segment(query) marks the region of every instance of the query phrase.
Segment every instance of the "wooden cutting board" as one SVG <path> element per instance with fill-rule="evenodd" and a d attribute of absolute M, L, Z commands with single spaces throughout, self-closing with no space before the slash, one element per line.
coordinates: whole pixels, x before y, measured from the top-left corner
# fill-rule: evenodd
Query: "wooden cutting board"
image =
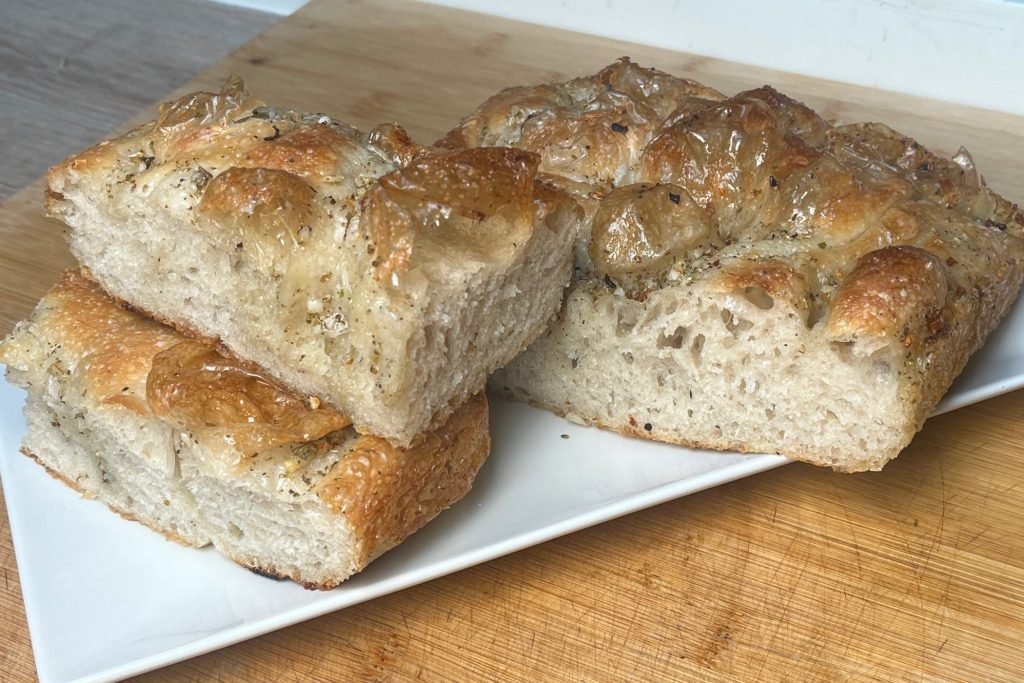
<path fill-rule="evenodd" d="M 1024 390 L 931 420 L 910 447 L 882 473 L 839 475 L 799 463 L 659 506 L 450 576 L 152 673 L 147 680 L 303 681 L 415 680 L 886 680 L 1024 681 Z M 361 126 L 400 120 L 418 139 L 430 142 L 486 97 L 502 87 L 591 73 L 622 54 L 730 92 L 768 82 L 837 120 L 882 120 L 944 153 L 966 144 L 996 190 L 1024 201 L 1024 118 L 819 80 L 398 0 L 342 3 L 316 0 L 214 66 L 182 90 L 215 87 L 232 71 L 244 75 L 252 91 L 283 107 L 328 112 Z M 40 216 L 41 184 L 36 182 L 0 209 L 0 334 L 26 314 L 63 268 L 71 265 L 58 224 Z M 35 677 L 6 515 L 0 518 L 0 680 L 21 682 Z"/>

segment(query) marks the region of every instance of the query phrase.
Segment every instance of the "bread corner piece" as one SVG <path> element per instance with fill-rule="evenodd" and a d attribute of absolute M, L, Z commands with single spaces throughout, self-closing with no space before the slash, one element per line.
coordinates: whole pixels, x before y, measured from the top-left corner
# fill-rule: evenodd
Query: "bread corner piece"
<path fill-rule="evenodd" d="M 235 356 L 255 364 L 293 390 L 322 399 L 350 416 L 361 433 L 375 434 L 404 447 L 484 387 L 487 375 L 516 356 L 543 331 L 558 309 L 571 274 L 571 250 L 579 209 L 574 198 L 538 178 L 536 154 L 512 149 L 439 150 L 419 147 L 397 126 L 383 126 L 366 135 L 323 114 L 301 114 L 264 105 L 233 79 L 218 93 L 196 92 L 164 105 L 157 119 L 67 159 L 48 173 L 47 211 L 68 224 L 71 251 L 108 293 L 191 335 L 218 341 Z"/>
<path fill-rule="evenodd" d="M 831 125 L 807 107 L 766 86 L 729 97 L 699 84 L 623 60 L 594 75 L 564 83 L 507 89 L 487 101 L 438 143 L 449 146 L 512 145 L 539 154 L 542 172 L 560 175 L 589 211 L 579 240 L 575 273 L 563 311 L 547 334 L 491 380 L 496 389 L 577 420 L 641 437 L 700 447 L 780 454 L 845 471 L 879 469 L 907 445 L 967 361 L 1012 306 L 1024 275 L 1024 211 L 988 189 L 966 149 L 946 159 L 879 123 Z"/>
<path fill-rule="evenodd" d="M 424 435 L 412 449 L 395 448 L 380 438 L 358 435 L 346 416 L 314 400 L 296 395 L 203 344 L 124 308 L 78 272 L 68 272 L 42 300 L 30 319 L 19 324 L 0 347 L 0 362 L 6 363 L 9 381 L 27 390 L 25 451 L 64 483 L 179 542 L 198 547 L 210 543 L 238 563 L 260 573 L 294 580 L 309 588 L 330 589 L 406 538 L 466 493 L 489 450 L 487 405 L 483 393 L 471 398 L 435 430 Z"/>

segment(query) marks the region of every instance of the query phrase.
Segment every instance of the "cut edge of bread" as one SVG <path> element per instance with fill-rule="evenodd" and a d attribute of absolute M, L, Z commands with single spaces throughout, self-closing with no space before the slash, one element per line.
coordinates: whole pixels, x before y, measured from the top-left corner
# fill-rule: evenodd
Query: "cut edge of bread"
<path fill-rule="evenodd" d="M 252 364 L 300 394 L 318 397 L 349 415 L 360 432 L 382 436 L 395 445 L 411 446 L 419 435 L 442 424 L 455 408 L 483 388 L 488 374 L 511 361 L 540 336 L 559 309 L 571 272 L 571 220 L 555 228 L 539 222 L 527 246 L 508 267 L 483 266 L 458 272 L 449 281 L 432 283 L 418 308 L 368 334 L 383 344 L 379 354 L 379 375 L 349 376 L 345 359 L 331 355 L 332 339 L 310 336 L 297 342 L 280 332 L 288 323 L 272 311 L 284 315 L 275 295 L 279 284 L 258 271 L 233 269 L 228 257 L 186 224 L 157 217 L 131 225 L 96 208 L 97 216 L 87 219 L 66 219 L 73 224 L 69 246 L 87 274 L 118 300 L 184 334 L 211 342 L 232 356 Z M 384 382 L 393 381 L 391 393 L 374 382 Z M 276 349 L 291 349 L 285 358 Z"/>
<path fill-rule="evenodd" d="M 692 447 L 753 453 L 773 453 L 846 472 L 879 470 L 908 444 L 950 384 L 1013 303 L 1014 296 L 1005 297 L 979 318 L 980 330 L 966 325 L 935 342 L 935 364 L 923 372 L 898 340 L 867 343 L 828 340 L 819 328 L 809 327 L 800 312 L 779 298 L 766 311 L 763 296 L 753 300 L 742 293 L 723 293 L 704 286 L 665 288 L 643 301 L 630 300 L 591 282 L 571 286 L 565 308 L 548 333 L 489 381 L 492 391 L 559 414 L 571 421 L 606 428 L 626 435 Z M 1020 281 L 1008 283 L 1015 293 Z"/>

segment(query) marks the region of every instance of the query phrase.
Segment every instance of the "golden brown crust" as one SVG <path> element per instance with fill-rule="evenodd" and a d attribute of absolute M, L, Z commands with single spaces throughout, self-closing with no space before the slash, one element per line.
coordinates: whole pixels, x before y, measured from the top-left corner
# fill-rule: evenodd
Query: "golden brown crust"
<path fill-rule="evenodd" d="M 234 160 L 235 168 L 260 168 L 281 170 L 301 177 L 322 179 L 333 175 L 338 170 L 352 163 L 354 157 L 363 150 L 360 141 L 341 134 L 335 129 L 323 124 L 317 123 L 312 125 L 295 129 L 270 140 L 263 140 Z"/>
<path fill-rule="evenodd" d="M 108 293 L 104 292 L 112 301 L 116 302 L 119 307 L 133 314 L 153 321 L 172 330 L 178 334 L 211 347 L 224 357 L 229 358 L 234 363 L 248 371 L 259 374 L 266 372 L 256 364 L 236 356 L 225 346 L 220 338 L 206 335 L 193 328 L 175 321 L 170 320 L 144 307 L 133 305 Z M 96 285 L 87 268 L 82 267 L 79 272 L 89 281 Z"/>
<path fill-rule="evenodd" d="M 472 482 L 489 449 L 487 402 L 482 393 L 470 399 L 439 428 L 429 434 L 419 445 L 409 449 L 397 449 L 378 437 L 361 436 L 330 474 L 317 486 L 317 493 L 330 507 L 350 520 L 359 542 L 360 551 L 356 560 L 360 567 L 396 545 L 469 491 Z"/>
<path fill-rule="evenodd" d="M 254 237 L 266 244 L 264 236 L 286 248 L 302 238 L 302 229 L 316 223 L 319 218 L 316 208 L 316 191 L 302 178 L 288 171 L 256 167 L 233 167 L 210 181 L 197 208 L 198 215 L 205 218 L 218 229 L 228 229 L 242 240 Z"/>
<path fill-rule="evenodd" d="M 880 123 L 858 123 L 835 127 L 827 132 L 829 150 L 840 159 L 847 159 L 872 171 L 882 174 L 895 173 L 912 183 L 921 195 L 947 207 L 959 210 L 975 218 L 999 225 L 1015 224 L 1024 228 L 1024 210 L 988 189 L 967 150 L 961 148 L 953 159 L 942 158 L 931 152 L 914 140 Z"/>
<path fill-rule="evenodd" d="M 622 93 L 652 109 L 660 119 L 669 118 L 690 100 L 703 100 L 714 101 L 722 99 L 723 95 L 714 89 L 692 80 L 677 77 L 655 69 L 641 67 L 633 62 L 627 57 L 623 57 L 601 70 L 596 76 L 597 81 L 605 88 Z"/>
<path fill-rule="evenodd" d="M 95 405 L 116 404 L 144 417 L 152 414 L 145 400 L 145 380 L 153 356 L 176 343 L 180 338 L 171 330 L 151 321 L 144 320 L 117 306 L 93 283 L 76 271 L 67 271 L 43 300 L 36 316 L 37 326 L 46 326 L 49 337 L 60 342 L 62 355 L 73 359 L 76 365 L 75 376 L 89 402 Z"/>
<path fill-rule="evenodd" d="M 725 239 L 740 240 L 759 239 L 782 215 L 791 216 L 786 195 L 779 187 L 790 177 L 797 178 L 817 160 L 818 156 L 812 146 L 788 127 L 789 111 L 773 98 L 756 97 L 747 92 L 733 98 L 703 104 L 690 115 L 663 129 L 655 139 L 642 150 L 637 178 L 643 182 L 674 183 L 680 186 L 708 211 L 717 230 Z"/>
<path fill-rule="evenodd" d="M 76 185 L 95 195 L 92 199 L 117 206 L 142 199 L 171 212 L 182 211 L 191 222 L 193 215 L 210 238 L 274 274 L 298 270 L 315 255 L 323 256 L 341 248 L 352 262 L 347 269 L 364 269 L 382 282 L 410 263 L 414 234 L 429 234 L 431 241 L 445 247 L 474 250 L 502 258 L 504 241 L 490 250 L 482 248 L 506 232 L 492 229 L 484 238 L 465 226 L 467 216 L 476 222 L 500 212 L 502 220 L 527 233 L 515 242 L 524 245 L 532 230 L 529 195 L 537 164 L 536 157 L 520 150 L 432 150 L 418 146 L 400 126 L 381 125 L 368 135 L 324 115 L 278 110 L 250 96 L 239 79 L 233 79 L 218 93 L 198 92 L 165 104 L 158 119 L 82 152 L 49 169 L 45 203 L 48 214 L 62 219 L 69 210 L 66 187 Z M 366 209 L 368 229 L 351 229 Z M 374 258 L 367 258 L 366 239 Z M 333 270 L 324 262 L 324 273 Z"/>
<path fill-rule="evenodd" d="M 378 277 L 385 280 L 397 272 L 407 269 L 414 254 L 413 245 L 417 239 L 437 240 L 439 226 L 446 223 L 449 236 L 456 236 L 459 245 L 484 257 L 526 245 L 533 228 L 533 211 L 531 207 L 538 162 L 535 154 L 507 148 L 478 148 L 458 151 L 436 151 L 419 156 L 404 167 L 380 178 L 378 184 L 363 197 L 363 230 L 374 246 L 375 266 Z"/>
<path fill-rule="evenodd" d="M 146 397 L 151 409 L 157 417 L 187 430 L 202 441 L 223 440 L 245 457 L 285 444 L 312 441 L 351 424 L 348 418 L 320 401 L 301 398 L 198 341 L 184 340 L 153 357 L 146 385 Z"/>
<path fill-rule="evenodd" d="M 197 342 L 216 351 L 219 356 L 224 358 L 233 366 L 249 374 L 269 379 L 268 373 L 257 364 L 237 356 L 216 337 L 205 335 L 195 329 L 176 321 L 168 319 L 145 308 L 134 306 L 103 291 L 105 296 L 129 313 L 155 322 L 190 340 Z M 438 411 L 425 432 L 418 435 L 412 439 L 410 446 L 416 446 L 425 434 L 443 424 L 448 417 L 461 403 L 463 397 L 457 397 L 458 401 L 453 400 L 451 404 Z M 303 394 L 283 383 L 274 381 L 274 386 L 281 388 L 284 392 L 305 397 L 305 402 L 328 406 L 327 402 L 323 397 Z M 97 286 L 89 277 L 88 269 L 83 267 L 77 272 L 91 284 Z M 0 345 L 0 362 L 3 362 L 3 345 Z"/>
<path fill-rule="evenodd" d="M 533 114 L 569 104 L 571 98 L 558 90 L 557 86 L 549 85 L 539 85 L 531 87 L 515 87 L 506 89 L 494 95 L 444 137 L 436 142 L 434 146 L 440 148 L 460 149 L 487 146 L 499 146 L 502 141 L 491 135 L 500 135 L 502 130 L 514 121 L 524 122 Z"/>
<path fill-rule="evenodd" d="M 658 185 L 641 183 L 614 189 L 601 201 L 592 222 L 589 253 L 598 277 L 610 276 L 619 280 L 625 277 L 660 277 L 674 259 L 691 257 L 716 246 L 717 236 L 713 233 L 706 214 L 681 187 L 671 184 Z"/>
<path fill-rule="evenodd" d="M 191 222 L 194 215 L 212 240 L 235 249 L 265 268 L 286 269 L 290 258 L 307 258 L 314 234 L 319 252 L 334 244 L 334 222 L 351 220 L 363 191 L 395 166 L 358 131 L 327 116 L 275 109 L 248 95 L 239 80 L 228 81 L 220 93 L 194 93 L 165 104 L 158 119 L 84 151 L 49 169 L 46 207 L 49 214 L 62 219 L 71 207 L 64 194 L 70 186 L 90 194 L 92 200 L 120 206 L 130 201 L 147 201 L 164 211 L 183 211 Z"/>
<path fill-rule="evenodd" d="M 693 82 L 641 68 L 624 58 L 595 75 L 563 83 L 509 89 L 484 103 L 446 138 L 449 144 L 479 145 L 502 139 L 538 152 L 544 158 L 548 148 L 572 139 L 559 118 L 567 108 L 600 109 L 600 97 L 610 92 L 631 101 L 630 108 L 656 114 L 657 134 L 632 150 L 639 162 L 611 194 L 592 179 L 574 190 L 579 194 L 601 192 L 603 204 L 595 213 L 604 218 L 621 201 L 622 183 L 670 184 L 682 190 L 707 213 L 724 253 L 691 264 L 687 257 L 675 275 L 714 273 L 716 261 L 782 259 L 803 275 L 813 296 L 826 298 L 867 253 L 893 245 L 916 245 L 945 260 L 951 257 L 970 272 L 983 262 L 1020 263 L 1024 222 L 1020 209 L 989 191 L 964 151 L 952 161 L 940 159 L 909 139 L 877 123 L 833 127 L 809 108 L 767 86 L 727 97 Z M 555 117 L 544 133 L 544 144 L 521 143 L 530 122 L 547 117 Z M 642 253 L 650 241 L 644 229 L 632 229 L 632 244 L 618 245 L 625 256 Z M 617 158 L 619 145 L 595 138 L 589 154 L 607 160 Z M 599 276 L 605 272 L 595 251 L 605 236 L 608 220 L 594 222 L 592 254 Z M 583 165 L 576 163 L 564 174 L 578 183 Z M 960 216 L 950 228 L 941 208 L 954 209 Z M 597 175 L 612 176 L 614 161 Z"/>
<path fill-rule="evenodd" d="M 861 333 L 878 336 L 900 334 L 905 343 L 912 339 L 910 327 L 926 320 L 932 320 L 939 316 L 946 300 L 948 285 L 944 264 L 934 255 L 918 247 L 906 246 L 893 246 L 871 252 L 861 258 L 854 269 L 833 294 L 828 317 L 828 335 L 838 340 L 851 340 Z"/>
<path fill-rule="evenodd" d="M 175 330 L 145 318 L 111 297 L 80 271 L 67 270 L 41 302 L 31 321 L 36 336 L 42 335 L 61 364 L 92 405 L 118 405 L 141 416 L 163 419 L 220 445 L 228 435 L 241 453 L 247 455 L 285 443 L 310 441 L 351 424 L 349 419 L 315 398 L 299 396 L 267 379 L 252 365 L 224 355 L 208 343 L 186 339 Z M 22 337 L 16 334 L 2 345 L 5 361 L 12 363 Z"/>
<path fill-rule="evenodd" d="M 624 58 L 595 75 L 559 84 L 509 88 L 492 97 L 436 144 L 442 147 L 457 148 L 506 145 L 532 151 L 541 155 L 540 170 L 608 189 L 621 182 L 630 168 L 635 165 L 637 151 L 651 139 L 661 121 L 682 102 L 692 98 L 720 98 L 716 91 L 691 81 L 675 78 L 653 69 L 643 69 Z"/>
<path fill-rule="evenodd" d="M 543 257 L 541 300 L 516 305 L 533 313 L 554 307 L 570 270 L 570 238 L 577 224 L 550 218 L 576 209 L 575 198 L 538 180 L 536 154 L 514 149 L 431 149 L 420 147 L 395 125 L 380 126 L 368 136 L 326 116 L 275 109 L 247 95 L 237 82 L 216 93 L 195 93 L 165 106 L 158 120 L 85 151 L 53 168 L 48 177 L 48 212 L 68 221 L 71 251 L 94 268 L 104 287 L 188 334 L 221 337 L 223 344 L 292 388 L 328 400 L 353 417 L 359 429 L 410 445 L 456 395 L 460 400 L 482 388 L 487 373 L 508 359 L 509 347 L 542 331 L 539 319 L 509 325 L 509 308 L 478 305 L 477 298 L 512 296 L 524 274 L 524 258 L 549 246 L 563 258 Z M 504 342 L 492 334 L 445 334 L 447 326 L 471 326 L 481 316 L 512 332 Z M 146 214 L 152 217 L 153 239 L 130 233 Z M 133 255 L 142 257 L 162 278 L 143 278 Z M 442 360 L 464 347 L 465 372 Z M 231 315 L 215 309 L 221 299 L 233 300 Z M 428 367 L 409 362 L 411 349 Z M 428 381 L 430 392 L 415 389 Z"/>

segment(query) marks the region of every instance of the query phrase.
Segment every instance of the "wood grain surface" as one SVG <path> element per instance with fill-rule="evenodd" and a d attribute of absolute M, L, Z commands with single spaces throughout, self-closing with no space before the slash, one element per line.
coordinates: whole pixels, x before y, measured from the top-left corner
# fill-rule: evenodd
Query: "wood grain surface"
<path fill-rule="evenodd" d="M 106 136 L 114 125 L 129 117 L 272 24 L 279 18 L 265 13 L 198 0 L 89 0 L 13 0 L 0 3 L 0 160 L 0 202 L 45 171 L 48 165 Z"/>
<path fill-rule="evenodd" d="M 151 681 L 569 680 L 1024 681 L 1024 392 L 1017 392 L 931 420 L 909 448 L 882 473 L 839 475 L 799 463 L 656 507 L 438 580 L 142 676 Z M 342 3 L 316 1 L 237 51 L 185 87 L 214 86 L 232 71 L 244 75 L 253 91 L 280 105 L 329 112 L 361 126 L 396 119 L 422 140 L 433 140 L 460 116 L 500 87 L 591 72 L 623 54 L 730 92 L 768 82 L 838 120 L 882 120 L 945 152 L 969 146 L 995 189 L 1024 200 L 1024 120 L 1007 115 L 833 83 L 398 0 Z M 0 208 L 0 332 L 6 332 L 70 263 L 58 224 L 40 217 L 41 186 L 37 182 Z M 34 673 L 7 521 L 0 518 L 0 680 L 33 681 Z"/>

